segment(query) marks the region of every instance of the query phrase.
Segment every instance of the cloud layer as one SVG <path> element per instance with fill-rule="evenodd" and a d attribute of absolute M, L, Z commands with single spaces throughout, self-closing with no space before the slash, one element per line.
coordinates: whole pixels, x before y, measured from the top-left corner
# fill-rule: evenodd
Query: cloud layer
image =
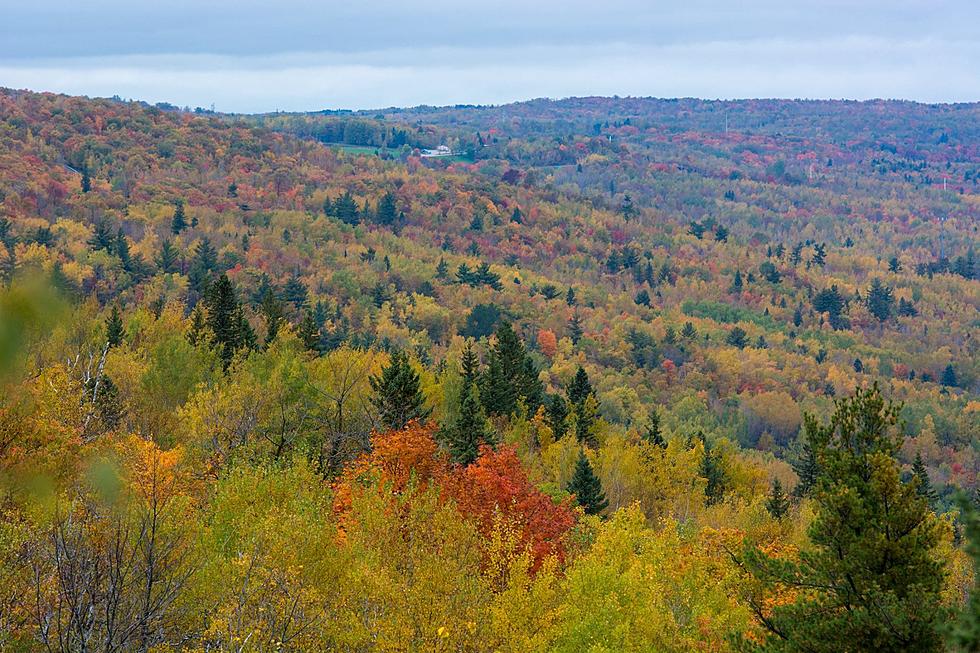
<path fill-rule="evenodd" d="M 948 19 L 951 11 L 962 11 L 965 19 L 977 13 L 973 4 L 897 2 L 877 8 L 874 3 L 802 2 L 792 11 L 777 3 L 757 2 L 746 8 L 718 11 L 696 0 L 682 11 L 666 13 L 649 4 L 614 1 L 607 7 L 570 0 L 564 12 L 544 1 L 517 15 L 519 4 L 507 0 L 486 8 L 472 3 L 456 9 L 442 0 L 408 3 L 375 2 L 366 7 L 316 5 L 296 0 L 273 11 L 251 1 L 232 4 L 219 0 L 199 10 L 179 0 L 163 5 L 96 0 L 66 11 L 78 29 L 68 30 L 51 17 L 61 8 L 51 0 L 38 0 L 36 7 L 15 9 L 0 31 L 0 86 L 100 96 L 118 96 L 243 112 L 469 103 L 499 103 L 529 98 L 592 95 L 694 96 L 709 98 L 776 97 L 841 98 L 901 98 L 933 102 L 980 101 L 980 42 L 962 21 Z"/>

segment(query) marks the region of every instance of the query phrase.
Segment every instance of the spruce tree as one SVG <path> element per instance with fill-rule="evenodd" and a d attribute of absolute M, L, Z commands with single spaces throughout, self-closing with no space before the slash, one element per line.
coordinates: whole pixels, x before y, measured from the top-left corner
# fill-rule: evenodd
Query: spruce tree
<path fill-rule="evenodd" d="M 567 434 L 567 419 L 569 414 L 568 407 L 564 399 L 559 395 L 550 395 L 546 405 L 545 419 L 547 424 L 552 431 L 555 441 L 559 440 Z"/>
<path fill-rule="evenodd" d="M 575 375 L 567 390 L 568 399 L 573 405 L 581 403 L 587 397 L 595 393 L 587 373 L 580 364 Z"/>
<path fill-rule="evenodd" d="M 650 415 L 648 423 L 642 435 L 643 439 L 647 442 L 663 448 L 667 448 L 667 443 L 662 434 L 661 419 L 658 411 L 654 410 Z"/>
<path fill-rule="evenodd" d="M 879 279 L 875 278 L 868 290 L 866 300 L 868 311 L 882 323 L 886 321 L 891 317 L 893 308 L 895 301 L 893 292 L 891 288 L 883 284 Z"/>
<path fill-rule="evenodd" d="M 239 305 L 235 290 L 227 276 L 223 274 L 211 283 L 205 296 L 205 303 L 207 310 L 207 324 L 223 362 L 224 369 L 227 370 L 237 350 L 254 344 L 254 334 L 244 317 L 244 313 Z"/>
<path fill-rule="evenodd" d="M 377 212 L 377 223 L 388 226 L 394 225 L 398 217 L 398 213 L 395 196 L 391 192 L 387 192 L 378 203 Z"/>
<path fill-rule="evenodd" d="M 113 304 L 110 314 L 107 319 L 106 324 L 106 336 L 107 342 L 110 347 L 118 346 L 122 343 L 124 335 L 124 328 L 120 313 L 117 306 Z"/>
<path fill-rule="evenodd" d="M 918 494 L 927 501 L 930 507 L 934 507 L 938 499 L 938 495 L 933 487 L 921 456 L 921 452 L 917 452 L 912 467 L 912 473 L 915 481 Z"/>
<path fill-rule="evenodd" d="M 198 303 L 195 307 L 191 315 L 191 324 L 187 334 L 188 341 L 193 345 L 203 344 L 203 340 L 207 326 L 205 315 L 202 309 L 202 304 Z"/>
<path fill-rule="evenodd" d="M 320 327 L 312 310 L 307 309 L 304 313 L 303 319 L 300 323 L 298 331 L 299 337 L 303 343 L 307 350 L 317 353 L 321 353 L 321 336 Z"/>
<path fill-rule="evenodd" d="M 819 463 L 817 459 L 816 450 L 810 441 L 808 436 L 805 432 L 801 437 L 800 451 L 792 466 L 797 474 L 799 480 L 793 492 L 795 496 L 799 498 L 808 497 L 816 486 L 820 470 Z"/>
<path fill-rule="evenodd" d="M 461 357 L 460 370 L 465 384 L 476 384 L 479 377 L 479 360 L 473 348 L 471 340 L 467 340 Z"/>
<path fill-rule="evenodd" d="M 374 393 L 372 401 L 378 412 L 381 423 L 386 430 L 401 430 L 412 420 L 426 420 L 433 410 L 425 406 L 425 398 L 421 390 L 419 376 L 412 367 L 406 354 L 397 350 L 391 357 L 389 364 L 383 367 L 379 375 L 370 377 L 369 381 Z"/>
<path fill-rule="evenodd" d="M 187 228 L 187 225 L 184 208 L 182 200 L 175 203 L 175 208 L 171 223 L 171 230 L 174 235 L 179 235 L 183 230 Z"/>
<path fill-rule="evenodd" d="M 704 492 L 708 505 L 718 503 L 723 499 L 726 488 L 726 477 L 720 454 L 709 444 L 701 433 L 700 438 L 703 444 L 703 453 L 700 468 L 700 474 L 706 481 Z"/>
<path fill-rule="evenodd" d="M 344 222 L 352 226 L 356 226 L 360 223 L 359 214 L 359 210 L 353 197 L 349 191 L 347 191 L 335 201 L 333 208 L 333 212 L 335 216 Z"/>
<path fill-rule="evenodd" d="M 162 273 L 172 273 L 177 271 L 178 252 L 169 239 L 164 239 L 161 245 L 161 249 L 156 262 Z"/>
<path fill-rule="evenodd" d="M 726 337 L 726 344 L 736 347 L 743 350 L 748 344 L 747 335 L 745 331 L 738 326 L 732 328 Z"/>
<path fill-rule="evenodd" d="M 782 484 L 778 478 L 774 478 L 772 483 L 770 492 L 766 502 L 766 509 L 773 518 L 779 520 L 785 516 L 789 509 L 789 498 L 782 488 Z"/>
<path fill-rule="evenodd" d="M 568 492 L 574 495 L 578 504 L 583 507 L 586 514 L 593 515 L 599 514 L 608 507 L 608 502 L 603 492 L 599 478 L 595 475 L 584 450 L 580 450 L 573 477 L 566 488 Z"/>
<path fill-rule="evenodd" d="M 764 597 L 749 596 L 750 603 L 769 635 L 757 650 L 826 653 L 845 651 L 942 651 L 940 629 L 945 613 L 941 598 L 944 586 L 944 563 L 936 551 L 946 529 L 917 492 L 915 483 L 903 483 L 896 455 L 902 439 L 896 428 L 899 408 L 884 401 L 876 387 L 838 402 L 829 422 L 821 425 L 811 414 L 805 417 L 805 428 L 822 468 L 812 497 L 816 513 L 808 531 L 810 544 L 793 560 L 771 558 L 754 547 L 747 547 L 744 560 L 747 571 L 768 586 L 776 586 L 790 602 L 763 607 Z"/>
<path fill-rule="evenodd" d="M 944 369 L 940 379 L 941 385 L 948 387 L 956 387 L 958 383 L 954 368 L 953 368 L 952 364 L 948 364 Z"/>
<path fill-rule="evenodd" d="M 569 321 L 568 329 L 569 331 L 569 336 L 573 344 L 577 345 L 584 334 L 584 331 L 578 314 L 573 314 Z"/>
<path fill-rule="evenodd" d="M 481 444 L 492 444 L 493 439 L 487 427 L 486 419 L 479 401 L 476 384 L 464 382 L 460 392 L 459 402 L 456 419 L 443 430 L 443 437 L 447 444 L 451 458 L 455 463 L 465 466 L 470 464 L 476 460 Z"/>
<path fill-rule="evenodd" d="M 261 310 L 265 322 L 266 330 L 265 345 L 267 346 L 274 341 L 284 321 L 284 313 L 282 304 L 271 290 L 266 291 L 261 304 Z"/>
<path fill-rule="evenodd" d="M 489 352 L 487 358 L 487 367 L 483 375 L 480 396 L 487 413 L 491 415 L 512 416 L 517 410 L 519 401 L 523 400 L 529 412 L 534 413 L 543 399 L 543 389 L 532 361 L 527 355 L 524 345 L 508 322 L 502 322 L 496 332 L 496 342 Z"/>

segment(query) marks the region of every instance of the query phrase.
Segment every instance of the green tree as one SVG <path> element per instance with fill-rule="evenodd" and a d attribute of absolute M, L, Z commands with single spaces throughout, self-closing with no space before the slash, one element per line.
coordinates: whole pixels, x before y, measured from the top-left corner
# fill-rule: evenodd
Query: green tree
<path fill-rule="evenodd" d="M 284 321 L 284 313 L 282 304 L 270 287 L 264 294 L 261 304 L 261 309 L 266 328 L 265 345 L 271 344 L 275 339 Z"/>
<path fill-rule="evenodd" d="M 161 271 L 165 273 L 172 273 L 177 271 L 178 253 L 176 249 L 173 245 L 170 239 L 164 239 L 161 245 L 160 253 L 157 257 L 156 262 Z"/>
<path fill-rule="evenodd" d="M 944 369 L 940 379 L 941 385 L 948 387 L 957 387 L 958 381 L 952 364 L 948 364 Z"/>
<path fill-rule="evenodd" d="M 929 477 L 920 452 L 917 452 L 912 467 L 912 473 L 915 479 L 917 492 L 922 497 L 929 503 L 930 507 L 934 507 L 938 499 L 938 495 L 933 487 Z"/>
<path fill-rule="evenodd" d="M 866 298 L 866 304 L 870 313 L 882 323 L 886 321 L 891 317 L 895 301 L 893 292 L 891 288 L 883 284 L 878 278 L 872 280 L 872 283 L 868 290 Z"/>
<path fill-rule="evenodd" d="M 604 494 L 599 478 L 595 475 L 591 465 L 583 450 L 580 450 L 573 476 L 566 488 L 568 492 L 574 495 L 577 503 L 582 506 L 586 514 L 595 515 L 599 514 L 608 507 L 608 502 Z"/>
<path fill-rule="evenodd" d="M 335 201 L 333 208 L 334 215 L 342 221 L 352 226 L 356 226 L 360 223 L 359 214 L 359 209 L 351 193 L 347 191 Z"/>
<path fill-rule="evenodd" d="M 255 335 L 245 318 L 243 309 L 239 304 L 235 290 L 227 276 L 222 273 L 209 287 L 205 296 L 205 305 L 207 309 L 207 324 L 223 362 L 224 369 L 227 370 L 236 352 L 241 349 L 254 347 Z"/>
<path fill-rule="evenodd" d="M 732 328 L 726 337 L 726 344 L 742 349 L 748 345 L 747 334 L 744 330 L 737 326 Z"/>
<path fill-rule="evenodd" d="M 550 395 L 546 405 L 545 420 L 552 432 L 556 441 L 564 437 L 567 432 L 567 420 L 569 413 L 568 406 L 564 399 L 559 395 Z"/>
<path fill-rule="evenodd" d="M 106 322 L 106 336 L 107 342 L 110 347 L 116 347 L 122 343 L 124 335 L 124 328 L 120 313 L 117 306 L 113 305 Z"/>
<path fill-rule="evenodd" d="M 433 410 L 425 405 L 425 398 L 421 390 L 419 376 L 412 367 L 405 352 L 396 351 L 391 357 L 389 364 L 382 368 L 381 373 L 368 379 L 375 396 L 371 399 L 378 412 L 381 423 L 386 430 L 401 430 L 412 420 L 426 420 Z"/>
<path fill-rule="evenodd" d="M 299 325 L 298 334 L 300 339 L 303 343 L 307 350 L 317 353 L 321 353 L 321 332 L 320 327 L 312 310 L 307 309 Z"/>
<path fill-rule="evenodd" d="M 480 396 L 487 413 L 491 415 L 511 416 L 516 413 L 519 401 L 523 401 L 530 415 L 534 413 L 543 401 L 543 386 L 538 378 L 538 374 L 522 342 L 513 329 L 509 322 L 502 322 L 496 332 L 496 341 L 487 356 L 487 366 L 483 375 Z"/>
<path fill-rule="evenodd" d="M 187 228 L 187 223 L 185 214 L 183 201 L 176 201 L 174 212 L 171 222 L 171 230 L 174 235 L 179 235 L 183 230 Z"/>
<path fill-rule="evenodd" d="M 784 491 L 781 483 L 778 478 L 774 478 L 766 502 L 766 508 L 770 515 L 775 519 L 780 520 L 787 514 L 790 505 L 788 496 Z"/>
<path fill-rule="evenodd" d="M 442 436 L 448 447 L 451 458 L 455 463 L 465 466 L 475 461 L 478 455 L 480 444 L 493 444 L 493 437 L 487 426 L 486 418 L 479 400 L 476 384 L 464 381 L 460 393 L 459 402 L 454 421 L 442 430 Z"/>
<path fill-rule="evenodd" d="M 809 530 L 810 547 L 801 551 L 796 561 L 770 558 L 751 546 L 745 550 L 746 569 L 766 585 L 795 591 L 794 601 L 764 609 L 761 596 L 749 596 L 749 602 L 769 636 L 756 650 L 825 653 L 844 651 L 941 651 L 940 625 L 944 612 L 941 601 L 944 568 L 936 549 L 943 537 L 944 527 L 911 483 L 902 483 L 896 455 L 902 435 L 895 433 L 899 408 L 885 401 L 876 387 L 838 402 L 828 424 L 819 424 L 811 414 L 805 417 L 805 427 L 822 468 L 813 497 L 816 514 Z"/>
<path fill-rule="evenodd" d="M 395 224 L 398 214 L 395 196 L 391 192 L 387 192 L 378 203 L 377 212 L 377 222 L 386 226 L 391 226 Z"/>

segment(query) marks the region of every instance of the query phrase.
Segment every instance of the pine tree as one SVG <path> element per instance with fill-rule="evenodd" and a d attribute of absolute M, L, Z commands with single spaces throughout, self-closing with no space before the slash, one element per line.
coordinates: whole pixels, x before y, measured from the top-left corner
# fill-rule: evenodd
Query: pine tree
<path fill-rule="evenodd" d="M 249 340 L 254 340 L 254 333 L 249 334 L 250 330 L 239 305 L 234 288 L 226 275 L 222 275 L 211 283 L 205 296 L 205 303 L 207 310 L 207 324 L 223 362 L 224 370 L 228 369 L 236 351 L 249 344 Z"/>
<path fill-rule="evenodd" d="M 571 339 L 574 345 L 578 344 L 584 334 L 584 331 L 577 313 L 570 318 L 568 327 L 570 340 Z"/>
<path fill-rule="evenodd" d="M 741 328 L 736 326 L 731 329 L 726 338 L 726 343 L 737 348 L 742 349 L 748 345 L 747 336 L 746 332 Z"/>
<path fill-rule="evenodd" d="M 770 492 L 766 502 L 766 508 L 769 513 L 774 519 L 781 520 L 787 513 L 789 509 L 789 499 L 783 489 L 779 478 L 774 478 L 772 483 Z"/>
<path fill-rule="evenodd" d="M 283 296 L 285 300 L 293 304 L 297 309 L 302 307 L 306 304 L 308 297 L 308 291 L 306 286 L 295 272 L 290 277 L 283 288 Z"/>
<path fill-rule="evenodd" d="M 172 273 L 177 271 L 177 267 L 178 253 L 169 239 L 164 239 L 161 245 L 160 253 L 157 257 L 156 262 L 162 273 Z"/>
<path fill-rule="evenodd" d="M 800 451 L 792 466 L 798 477 L 798 482 L 793 492 L 798 498 L 809 497 L 816 485 L 820 470 L 820 466 L 816 454 L 816 450 L 810 441 L 809 436 L 805 433 L 801 436 Z"/>
<path fill-rule="evenodd" d="M 82 193 L 89 193 L 91 190 L 91 179 L 88 167 L 87 165 L 82 167 L 81 187 Z"/>
<path fill-rule="evenodd" d="M 559 440 L 567 434 L 567 420 L 569 413 L 568 407 L 564 399 L 559 395 L 550 395 L 546 405 L 545 419 L 547 424 L 552 431 L 555 441 Z"/>
<path fill-rule="evenodd" d="M 271 290 L 267 290 L 262 300 L 261 307 L 262 314 L 265 321 L 266 329 L 265 346 L 271 344 L 275 339 L 284 321 L 284 313 L 282 304 Z"/>
<path fill-rule="evenodd" d="M 582 506 L 586 514 L 593 515 L 599 514 L 608 507 L 608 502 L 604 494 L 599 478 L 595 475 L 584 450 L 580 450 L 574 473 L 571 480 L 566 488 L 568 492 L 574 495 L 577 503 Z"/>
<path fill-rule="evenodd" d="M 455 463 L 465 466 L 470 464 L 476 460 L 481 444 L 492 444 L 493 439 L 487 427 L 486 419 L 478 398 L 478 393 L 475 383 L 464 383 L 461 389 L 456 419 L 443 430 L 443 437 L 447 444 L 451 458 Z"/>
<path fill-rule="evenodd" d="M 938 495 L 933 487 L 921 456 L 921 452 L 917 452 L 912 467 L 912 474 L 915 479 L 917 492 L 922 497 L 929 503 L 930 507 L 934 507 L 938 499 Z"/>
<path fill-rule="evenodd" d="M 398 214 L 395 196 L 391 192 L 387 192 L 378 203 L 377 214 L 377 223 L 387 226 L 391 226 L 395 224 Z"/>
<path fill-rule="evenodd" d="M 886 321 L 891 317 L 895 299 L 891 288 L 882 284 L 880 280 L 876 278 L 873 281 L 867 292 L 866 303 L 869 311 L 882 323 Z"/>
<path fill-rule="evenodd" d="M 567 290 L 565 299 L 566 303 L 569 307 L 574 307 L 577 303 L 576 295 L 573 287 L 569 286 Z"/>
<path fill-rule="evenodd" d="M 697 336 L 697 331 L 692 322 L 688 321 L 685 324 L 681 332 L 682 337 L 688 340 L 694 340 Z"/>
<path fill-rule="evenodd" d="M 667 443 L 663 436 L 660 416 L 658 410 L 653 410 L 649 417 L 649 421 L 642 435 L 643 439 L 647 442 L 663 448 L 667 448 Z"/>
<path fill-rule="evenodd" d="M 307 350 L 317 353 L 321 353 L 321 336 L 320 327 L 312 310 L 307 309 L 304 313 L 303 319 L 300 323 L 298 331 L 299 338 L 303 343 Z"/>
<path fill-rule="evenodd" d="M 174 235 L 179 235 L 183 230 L 187 228 L 187 224 L 185 216 L 184 205 L 182 201 L 179 201 L 175 203 L 175 208 L 171 223 L 171 230 Z"/>
<path fill-rule="evenodd" d="M 473 348 L 471 340 L 467 340 L 461 358 L 460 369 L 464 382 L 468 384 L 476 384 L 479 377 L 479 359 Z"/>
<path fill-rule="evenodd" d="M 594 394 L 594 390 L 592 386 L 588 374 L 580 364 L 572 381 L 568 386 L 567 393 L 568 399 L 573 405 L 581 403 L 589 396 Z"/>
<path fill-rule="evenodd" d="M 741 292 L 743 288 L 743 282 L 741 274 L 739 270 L 736 270 L 731 287 L 731 292 L 736 294 Z"/>
<path fill-rule="evenodd" d="M 107 342 L 110 347 L 116 347 L 122 343 L 124 335 L 124 328 L 120 313 L 117 306 L 113 305 L 109 316 L 106 322 L 106 338 Z"/>
<path fill-rule="evenodd" d="M 425 398 L 421 391 L 420 377 L 412 367 L 405 352 L 396 351 L 391 357 L 389 364 L 383 367 L 380 374 L 369 379 L 374 395 L 372 401 L 378 412 L 383 427 L 388 430 L 401 430 L 412 420 L 426 420 L 433 410 L 425 406 Z"/>
<path fill-rule="evenodd" d="M 516 413 L 519 401 L 523 399 L 530 414 L 535 412 L 543 399 L 543 387 L 523 344 L 508 322 L 502 322 L 496 332 L 496 342 L 489 352 L 487 359 L 487 367 L 483 375 L 480 396 L 487 413 L 491 415 L 509 416 Z"/>
<path fill-rule="evenodd" d="M 437 264 L 436 273 L 436 278 L 444 281 L 448 279 L 448 273 L 449 269 L 447 263 L 443 257 L 440 257 L 439 263 Z"/>
<path fill-rule="evenodd" d="M 958 383 L 954 368 L 953 368 L 952 364 L 948 364 L 944 369 L 940 379 L 941 385 L 948 387 L 957 387 Z"/>
<path fill-rule="evenodd" d="M 936 549 L 943 539 L 945 527 L 917 492 L 915 483 L 903 483 L 896 455 L 902 438 L 895 428 L 899 408 L 884 401 L 876 387 L 838 402 L 828 424 L 821 424 L 808 414 L 804 426 L 822 468 L 812 499 L 816 513 L 808 530 L 810 545 L 794 560 L 770 558 L 755 548 L 746 549 L 745 568 L 763 584 L 781 589 L 781 595 L 794 597 L 787 603 L 763 606 L 762 597 L 750 596 L 749 602 L 769 636 L 756 650 L 825 653 L 844 651 L 942 651 L 940 630 L 945 611 L 943 606 L 944 564 Z"/>
<path fill-rule="evenodd" d="M 359 210 L 353 197 L 348 190 L 334 202 L 333 209 L 334 215 L 342 221 L 352 226 L 356 226 L 360 223 Z"/>
<path fill-rule="evenodd" d="M 700 438 L 703 444 L 703 453 L 700 468 L 700 474 L 706 481 L 704 493 L 708 504 L 716 504 L 723 499 L 726 488 L 726 477 L 720 454 L 704 439 L 703 433 Z"/>

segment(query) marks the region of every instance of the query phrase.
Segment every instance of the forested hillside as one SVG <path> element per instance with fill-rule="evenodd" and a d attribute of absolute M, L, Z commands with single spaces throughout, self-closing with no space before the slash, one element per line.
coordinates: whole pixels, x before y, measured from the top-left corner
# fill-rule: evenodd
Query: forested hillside
<path fill-rule="evenodd" d="M 976 257 L 980 219 L 980 105 L 582 98 L 502 106 L 234 116 L 116 101 L 3 90 L 0 97 L 0 650 L 480 651 L 977 650 L 975 571 L 980 469 L 980 282 Z M 451 156 L 424 153 L 444 144 Z"/>

